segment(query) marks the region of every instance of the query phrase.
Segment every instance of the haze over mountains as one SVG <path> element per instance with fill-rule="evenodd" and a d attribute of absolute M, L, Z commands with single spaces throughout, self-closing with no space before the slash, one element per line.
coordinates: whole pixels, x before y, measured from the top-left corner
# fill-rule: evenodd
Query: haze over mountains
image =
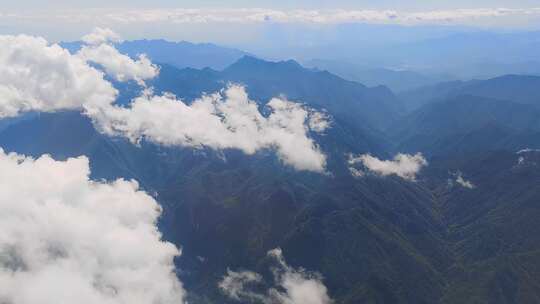
<path fill-rule="evenodd" d="M 156 40 L 145 40 L 124 41 L 116 44 L 117 49 L 121 52 L 130 56 L 135 57 L 139 54 L 146 54 L 152 61 L 160 63 L 166 63 L 181 69 L 186 67 L 201 69 L 206 67 L 221 70 L 233 63 L 240 58 L 249 54 L 233 48 L 228 48 L 209 43 L 192 43 L 185 41 L 175 42 L 167 41 L 162 39 Z M 62 42 L 59 44 L 72 52 L 78 51 L 81 47 L 83 43 L 75 41 L 76 42 Z"/>
<path fill-rule="evenodd" d="M 148 133 L 133 143 L 121 133 L 111 136 L 96 127 L 95 117 L 74 109 L 24 115 L 16 119 L 2 120 L 0 146 L 6 151 L 37 157 L 47 153 L 58 161 L 86 154 L 93 180 L 135 179 L 164 208 L 157 226 L 165 239 L 183 250 L 174 261 L 175 272 L 185 289 L 189 303 L 266 303 L 308 303 L 282 300 L 290 296 L 285 280 L 288 274 L 320 292 L 322 303 L 390 303 L 536 303 L 540 301 L 540 278 L 539 199 L 540 123 L 540 77 L 528 75 L 502 75 L 493 79 L 439 82 L 432 78 L 402 87 L 412 89 L 398 94 L 379 84 L 375 74 L 369 86 L 319 69 L 306 68 L 294 60 L 266 61 L 240 51 L 211 46 L 148 40 L 117 43 L 118 49 L 133 56 L 146 52 L 160 70 L 144 84 L 153 91 L 149 97 L 136 78 L 127 82 L 108 76 L 120 93 L 115 105 L 133 110 L 133 99 L 141 94 L 153 102 L 183 101 L 192 110 L 202 96 L 220 91 L 230 84 L 241 84 L 264 118 L 273 114 L 267 103 L 275 97 L 301 104 L 327 118 L 329 126 L 316 133 L 317 127 L 301 129 L 325 157 L 324 173 L 296 169 L 275 152 L 281 141 L 248 153 L 236 146 L 215 149 L 213 144 L 189 145 L 162 145 L 164 133 Z M 114 126 L 119 130 L 130 129 L 134 112 L 123 112 L 111 122 L 128 121 Z M 217 107 L 211 109 L 227 119 L 252 117 Z M 234 292 L 222 286 L 236 278 L 245 281 Z M 208 134 L 188 133 L 187 140 L 197 140 L 192 135 L 214 140 Z M 286 129 L 291 117 L 275 116 Z M 140 129 L 152 131 L 152 121 L 144 120 Z M 218 98 L 200 107 L 206 112 L 210 104 L 223 105 Z M 79 44 L 62 44 L 75 53 Z M 264 129 L 265 120 L 259 119 L 257 129 Z M 168 126 L 173 135 L 183 132 Z M 159 117 L 147 109 L 147 117 Z M 181 113 L 171 106 L 169 113 Z M 222 93 L 222 99 L 235 100 Z"/>
<path fill-rule="evenodd" d="M 351 24 L 342 24 L 326 30 L 321 35 L 321 29 L 303 26 L 298 29 L 276 25 L 267 25 L 266 34 L 258 36 L 247 44 L 237 43 L 230 48 L 208 43 L 171 42 L 164 40 L 149 41 L 145 40 L 128 41 L 117 45 L 119 50 L 133 56 L 139 53 L 146 53 L 154 62 L 167 63 L 179 68 L 189 67 L 200 68 L 209 67 L 220 71 L 246 54 L 273 61 L 285 60 L 292 58 L 308 67 L 326 70 L 350 80 L 356 81 L 368 86 L 385 85 L 398 92 L 447 81 L 458 80 L 487 79 L 509 74 L 540 75 L 540 57 L 536 51 L 540 46 L 540 33 L 536 31 L 492 31 L 463 27 L 424 26 L 408 27 L 385 25 Z M 61 43 L 70 50 L 77 49 L 80 44 L 74 43 Z M 180 52 L 183 56 L 175 56 L 175 52 Z"/>
<path fill-rule="evenodd" d="M 378 68 L 366 66 L 357 66 L 353 64 L 345 62 L 325 60 L 319 60 L 315 59 L 305 63 L 306 66 L 322 70 L 326 70 L 341 76 L 341 77 L 355 81 L 369 86 L 386 85 L 395 92 L 411 90 L 445 81 L 453 80 L 453 77 L 449 75 L 438 75 L 424 74 L 420 72 L 405 70 L 396 70 L 384 68 Z"/>
<path fill-rule="evenodd" d="M 312 66 L 318 66 L 323 69 L 335 69 L 336 73 L 356 74 L 367 69 L 385 69 L 395 71 L 410 71 L 419 73 L 425 76 L 446 77 L 457 79 L 486 79 L 508 74 L 518 74 L 539 75 L 539 66 L 540 58 L 537 51 L 540 41 L 540 33 L 534 30 L 528 31 L 494 31 L 463 27 L 448 27 L 434 26 L 404 27 L 389 25 L 342 24 L 322 32 L 316 28 L 305 27 L 301 30 L 281 29 L 285 34 L 275 37 L 276 41 L 266 44 L 262 41 L 263 46 L 256 49 L 248 49 L 253 53 L 272 58 L 293 57 Z M 318 64 L 309 63 L 313 60 L 319 60 Z"/>

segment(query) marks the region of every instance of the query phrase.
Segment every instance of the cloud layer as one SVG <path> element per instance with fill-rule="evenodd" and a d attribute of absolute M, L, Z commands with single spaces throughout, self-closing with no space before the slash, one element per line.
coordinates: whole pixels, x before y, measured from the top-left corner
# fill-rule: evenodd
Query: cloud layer
<path fill-rule="evenodd" d="M 413 155 L 398 153 L 393 160 L 381 160 L 376 157 L 366 154 L 355 156 L 351 155 L 348 160 L 349 164 L 349 168 L 353 176 L 363 176 L 364 172 L 356 168 L 355 165 L 360 164 L 367 170 L 382 176 L 395 175 L 407 180 L 414 181 L 416 180 L 416 176 L 422 167 L 426 166 L 428 163 L 421 153 Z"/>
<path fill-rule="evenodd" d="M 87 43 L 77 54 L 71 54 L 57 45 L 49 45 L 44 39 L 30 36 L 0 36 L 0 117 L 12 117 L 26 111 L 36 111 L 81 110 L 93 120 L 100 131 L 110 135 L 125 136 L 135 142 L 144 139 L 158 144 L 188 147 L 207 147 L 215 149 L 239 149 L 248 154 L 252 154 L 262 149 L 275 149 L 280 159 L 286 164 L 300 170 L 324 172 L 325 157 L 309 135 L 309 131 L 322 132 L 329 126 L 325 115 L 306 109 L 302 105 L 279 98 L 271 99 L 267 105 L 271 112 L 267 117 L 260 113 L 256 103 L 249 99 L 243 87 L 231 86 L 223 92 L 203 96 L 189 105 L 169 94 L 155 96 L 148 89 L 127 108 L 114 105 L 118 92 L 104 77 L 104 73 L 93 67 L 90 63 L 98 64 L 108 74 L 120 81 L 133 80 L 144 86 L 144 80 L 154 78 L 160 71 L 143 54 L 135 60 L 119 52 L 110 42 L 120 39 L 113 31 L 99 28 L 83 38 Z"/>
<path fill-rule="evenodd" d="M 161 22 L 183 24 L 239 23 L 301 23 L 324 24 L 363 23 L 392 24 L 473 24 L 484 19 L 501 20 L 516 18 L 540 18 L 540 7 L 532 8 L 515 8 L 493 7 L 488 8 L 453 9 L 443 10 L 409 11 L 388 9 L 384 10 L 368 9 L 304 9 L 288 10 L 257 8 L 224 8 L 220 9 L 204 8 L 191 8 L 112 10 L 101 9 L 78 11 L 67 11 L 56 12 L 52 11 L 37 13 L 13 13 L 0 16 L 9 20 L 54 20 L 72 23 L 78 23 L 85 22 L 95 24 L 129 24 Z M 88 38 L 93 41 L 92 37 Z"/>
<path fill-rule="evenodd" d="M 278 262 L 278 267 L 272 269 L 275 287 L 270 288 L 264 293 L 254 291 L 249 287 L 254 287 L 258 284 L 262 284 L 263 279 L 261 275 L 250 271 L 235 272 L 228 269 L 227 274 L 219 284 L 219 287 L 224 294 L 237 301 L 242 302 L 248 301 L 269 304 L 329 304 L 333 302 L 327 293 L 327 289 L 322 282 L 322 279 L 319 274 L 308 272 L 303 269 L 296 269 L 290 266 L 285 261 L 281 249 L 275 249 L 268 252 L 268 256 L 273 258 Z"/>
<path fill-rule="evenodd" d="M 120 180 L 110 183 L 89 181 L 89 164 L 85 156 L 57 162 L 48 156 L 33 159 L 15 154 L 7 154 L 0 149 L 0 229 L 0 303 L 35 304 L 71 303 L 92 304 L 182 303 L 184 292 L 174 272 L 173 258 L 180 252 L 172 243 L 163 242 L 156 226 L 157 219 L 160 214 L 160 207 L 150 196 L 139 190 L 136 182 Z"/>

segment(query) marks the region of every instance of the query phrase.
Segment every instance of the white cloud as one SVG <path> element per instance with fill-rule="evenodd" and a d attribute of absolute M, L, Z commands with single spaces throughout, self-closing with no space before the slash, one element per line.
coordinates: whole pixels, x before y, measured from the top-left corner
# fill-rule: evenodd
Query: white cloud
<path fill-rule="evenodd" d="M 268 256 L 273 258 L 278 262 L 278 267 L 272 269 L 275 287 L 269 288 L 265 293 L 249 290 L 250 284 L 258 284 L 262 283 L 262 278 L 259 274 L 249 271 L 235 272 L 228 270 L 227 274 L 219 284 L 220 288 L 224 294 L 238 301 L 253 300 L 267 304 L 328 304 L 333 303 L 327 292 L 327 289 L 323 283 L 320 274 L 309 272 L 301 268 L 297 269 L 290 266 L 285 262 L 281 249 L 275 249 L 268 252 Z"/>
<path fill-rule="evenodd" d="M 268 254 L 277 260 L 281 267 L 273 270 L 276 282 L 286 291 L 282 292 L 272 288 L 269 293 L 279 299 L 282 304 L 328 304 L 332 302 L 327 293 L 327 289 L 322 282 L 322 279 L 320 275 L 316 273 L 310 273 L 302 269 L 295 269 L 289 266 L 285 261 L 281 249 L 273 249 Z"/>
<path fill-rule="evenodd" d="M 115 304 L 182 303 L 184 291 L 174 272 L 173 258 L 179 254 L 179 250 L 171 243 L 163 242 L 156 225 L 161 209 L 154 199 L 138 189 L 137 183 L 133 181 L 118 180 L 108 183 L 89 180 L 89 164 L 85 157 L 73 158 L 66 161 L 56 161 L 45 155 L 36 160 L 15 154 L 7 154 L 0 149 L 0 229 L 0 303 L 35 304 L 77 303 L 86 304 Z"/>
<path fill-rule="evenodd" d="M 244 299 L 257 300 L 260 302 L 264 302 L 266 299 L 266 295 L 264 295 L 251 291 L 248 289 L 250 285 L 258 284 L 262 282 L 262 276 L 257 273 L 249 271 L 242 271 L 238 272 L 232 271 L 229 268 L 227 271 L 227 275 L 219 282 L 218 287 L 229 297 L 237 301 L 241 301 Z"/>
<path fill-rule="evenodd" d="M 460 185 L 465 188 L 472 189 L 476 187 L 469 181 L 464 179 L 461 172 L 457 172 L 456 175 L 456 183 Z"/>
<path fill-rule="evenodd" d="M 365 176 L 365 175 L 364 171 L 361 170 L 351 166 L 350 165 L 349 170 L 350 172 L 353 177 L 357 177 L 357 178 Z"/>
<path fill-rule="evenodd" d="M 208 9 L 134 10 L 127 12 L 112 12 L 106 17 L 121 23 L 132 23 L 164 21 L 174 23 L 262 23 L 266 22 L 289 23 L 337 24 L 346 23 L 390 23 L 395 24 L 450 23 L 467 24 L 481 19 L 492 18 L 509 18 L 517 16 L 540 16 L 540 8 L 513 9 L 503 8 L 487 8 L 422 11 L 414 12 L 390 10 L 355 10 L 341 9 L 319 10 L 286 10 L 251 8 L 241 8 L 237 9 Z"/>
<path fill-rule="evenodd" d="M 540 8 L 477 8 L 473 9 L 465 9 L 443 10 L 439 10 L 420 12 L 409 13 L 404 15 L 405 19 L 410 22 L 436 21 L 451 22 L 456 22 L 485 18 L 502 18 L 516 16 L 523 16 L 540 15 Z"/>
<path fill-rule="evenodd" d="M 187 105 L 169 94 L 154 96 L 148 92 L 135 100 L 129 108 L 113 106 L 118 93 L 109 82 L 104 79 L 104 74 L 88 64 L 89 61 L 100 64 L 106 72 L 120 81 L 134 80 L 142 84 L 144 80 L 155 77 L 159 70 L 143 55 L 136 61 L 118 52 L 112 44 L 107 44 L 115 34 L 107 29 L 95 32 L 85 39 L 93 44 L 84 46 L 80 52 L 74 55 L 57 45 L 49 45 L 45 39 L 27 36 L 0 36 L 0 117 L 10 117 L 26 111 L 53 111 L 73 109 L 82 110 L 95 122 L 100 130 L 110 135 L 128 136 L 133 142 L 144 138 L 155 143 L 172 146 L 205 147 L 216 149 L 239 149 L 248 154 L 252 154 L 262 149 L 275 149 L 281 161 L 299 170 L 323 172 L 326 160 L 314 142 L 308 135 L 311 127 L 313 132 L 323 132 L 328 126 L 324 115 L 305 109 L 299 104 L 276 98 L 272 99 L 267 105 L 272 112 L 267 118 L 258 111 L 256 103 L 250 100 L 242 87 L 232 86 L 223 93 L 203 96 L 191 105 Z"/>
<path fill-rule="evenodd" d="M 310 129 L 315 132 L 319 133 L 323 132 L 330 127 L 331 123 L 330 121 L 330 117 L 325 113 L 318 112 L 314 111 L 313 110 L 310 114 L 309 125 Z"/>
<path fill-rule="evenodd" d="M 471 182 L 465 179 L 461 171 L 456 171 L 458 172 L 452 173 L 451 172 L 452 178 L 448 179 L 448 183 L 449 187 L 453 187 L 456 184 L 460 186 L 469 189 L 473 189 L 477 187 Z"/>
<path fill-rule="evenodd" d="M 382 176 L 395 175 L 411 181 L 415 181 L 417 173 L 421 170 L 421 168 L 427 165 L 428 163 L 421 153 L 413 155 L 398 153 L 393 160 L 381 160 L 368 154 L 357 156 L 350 155 L 348 161 L 351 172 L 354 176 L 362 176 L 363 174 L 358 175 L 357 172 L 362 172 L 355 168 L 354 165 L 359 164 L 363 165 L 368 170 Z"/>
<path fill-rule="evenodd" d="M 89 45 L 98 45 L 102 44 L 120 42 L 122 38 L 116 33 L 110 29 L 106 28 L 96 27 L 92 32 L 82 37 L 83 42 Z"/>
<path fill-rule="evenodd" d="M 300 170 L 323 172 L 326 163 L 325 156 L 308 135 L 309 129 L 306 125 L 310 118 L 310 113 L 299 104 L 276 98 L 272 99 L 267 105 L 271 111 L 270 116 L 263 116 L 259 111 L 256 103 L 250 100 L 244 88 L 234 85 L 222 92 L 204 96 L 188 105 L 170 94 L 160 96 L 146 95 L 136 98 L 129 107 L 111 107 L 105 110 L 88 108 L 88 110 L 100 130 L 106 134 L 124 136 L 135 142 L 145 139 L 152 142 L 168 146 L 201 147 L 209 147 L 215 149 L 239 149 L 248 154 L 252 154 L 262 149 L 275 149 L 280 159 L 286 164 Z"/>
<path fill-rule="evenodd" d="M 123 81 L 134 80 L 142 84 L 144 80 L 151 79 L 157 76 L 159 71 L 157 66 L 156 66 L 148 59 L 146 55 L 142 54 L 138 56 L 138 60 L 134 60 L 128 56 L 120 53 L 113 45 L 107 44 L 100 44 L 98 45 L 91 45 L 83 46 L 77 55 L 86 61 L 96 63 L 102 66 L 107 74 L 111 75 L 119 81 Z"/>
<path fill-rule="evenodd" d="M 123 9 L 104 9 L 60 11 L 55 11 L 3 14 L 1 18 L 8 20 L 35 20 L 57 22 L 62 21 L 71 24 L 83 23 L 98 24 L 113 24 L 124 25 L 141 24 L 161 22 L 171 24 L 198 24 L 225 23 L 252 24 L 273 22 L 278 23 L 340 24 L 351 23 L 398 24 L 404 25 L 425 24 L 449 24 L 472 25 L 488 20 L 494 20 L 502 22 L 518 19 L 536 18 L 540 17 L 540 7 L 530 8 L 494 8 L 451 9 L 446 10 L 408 11 L 389 9 L 304 9 L 288 10 L 257 8 L 223 8 L 219 9 L 207 8 L 136 9 L 129 10 Z M 85 41 L 99 43 L 118 38 L 106 30 L 98 28 L 94 33 L 86 36 Z"/>
<path fill-rule="evenodd" d="M 537 164 L 534 157 L 530 157 L 535 154 L 540 152 L 540 149 L 525 148 L 518 151 L 515 153 L 518 155 L 517 166 L 521 166 L 526 165 L 531 166 L 536 166 Z"/>
<path fill-rule="evenodd" d="M 0 118 L 17 116 L 20 112 L 31 111 L 39 111 L 48 112 L 69 109 L 80 109 L 83 104 L 109 104 L 115 100 L 117 92 L 110 83 L 103 79 L 103 74 L 90 66 L 81 58 L 72 55 L 66 50 L 57 45 L 49 45 L 45 39 L 24 35 L 17 36 L 0 36 Z"/>
<path fill-rule="evenodd" d="M 521 150 L 520 150 L 515 153 L 518 154 L 524 154 L 529 153 L 540 152 L 540 149 L 536 149 L 526 148 Z"/>
<path fill-rule="evenodd" d="M 96 63 L 102 66 L 107 74 L 111 75 L 119 81 L 123 81 L 134 80 L 143 86 L 144 80 L 151 79 L 157 76 L 159 71 L 157 67 L 149 60 L 145 54 L 139 54 L 138 60 L 134 60 L 128 56 L 120 53 L 111 43 L 120 41 L 120 36 L 111 30 L 98 27 L 91 33 L 83 37 L 82 41 L 86 43 L 76 55 L 86 61 Z"/>
<path fill-rule="evenodd" d="M 138 60 L 133 60 L 127 56 L 120 53 L 110 44 L 95 44 L 108 39 L 88 38 L 93 44 L 84 46 L 78 54 L 73 55 L 66 50 L 55 44 L 50 44 L 42 38 L 23 35 L 13 36 L 5 35 L 0 37 L 0 118 L 16 116 L 22 112 L 33 111 L 51 112 L 61 110 L 82 110 L 84 106 L 95 108 L 106 108 L 115 101 L 118 92 L 110 83 L 104 79 L 104 74 L 87 63 L 92 62 L 97 63 L 104 67 L 105 71 L 120 81 L 135 80 L 139 82 L 155 77 L 158 73 L 158 69 L 142 54 Z"/>

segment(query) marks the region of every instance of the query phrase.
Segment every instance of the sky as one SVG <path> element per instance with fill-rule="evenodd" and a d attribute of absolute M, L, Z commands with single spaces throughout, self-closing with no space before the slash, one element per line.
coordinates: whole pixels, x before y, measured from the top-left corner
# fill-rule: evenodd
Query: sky
<path fill-rule="evenodd" d="M 364 9 L 392 9 L 415 10 L 449 9 L 464 8 L 490 8 L 497 7 L 520 8 L 528 8 L 540 6 L 538 0 L 477 0 L 473 1 L 467 0 L 439 0 L 435 1 L 417 0 L 403 0 L 399 1 L 393 0 L 335 0 L 331 1 L 327 0 L 306 0 L 288 1 L 284 0 L 264 1 L 234 0 L 225 1 L 211 0 L 190 0 L 186 1 L 164 0 L 147 1 L 139 0 L 118 0 L 114 1 L 100 0 L 89 1 L 57 0 L 44 1 L 38 0 L 28 0 L 24 1 L 1 1 L 3 9 L 22 9 L 20 10 L 39 9 L 110 8 L 133 8 L 186 7 L 192 8 L 205 7 L 216 7 L 239 8 L 256 7 L 290 9 L 306 8 L 313 9 L 345 8 Z"/>
<path fill-rule="evenodd" d="M 55 0 L 49 1 L 28 0 L 24 1 L 0 1 L 0 34 L 18 34 L 23 33 L 44 37 L 50 41 L 73 41 L 98 26 L 113 29 L 127 39 L 160 38 L 175 41 L 210 42 L 249 50 L 250 44 L 260 44 L 261 48 L 272 47 L 287 40 L 296 41 L 300 38 L 302 44 L 310 44 L 315 39 L 310 36 L 323 35 L 322 42 L 337 39 L 358 39 L 358 30 L 344 30 L 344 28 L 363 25 L 394 26 L 413 28 L 411 37 L 424 30 L 415 28 L 426 27 L 445 27 L 449 33 L 462 28 L 496 31 L 540 31 L 540 4 L 538 0 L 441 0 L 437 1 L 349 0 L 248 1 L 244 0 L 219 1 L 215 0 L 184 1 L 164 0 L 147 1 L 137 0 L 107 0 L 81 1 Z M 391 32 L 376 39 L 392 38 Z"/>

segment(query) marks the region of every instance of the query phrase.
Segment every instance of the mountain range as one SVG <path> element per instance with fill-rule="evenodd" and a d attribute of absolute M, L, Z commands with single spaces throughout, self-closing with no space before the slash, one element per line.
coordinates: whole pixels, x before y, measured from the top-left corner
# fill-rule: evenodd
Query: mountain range
<path fill-rule="evenodd" d="M 434 100 L 442 100 L 453 96 L 462 95 L 469 95 L 509 101 L 526 104 L 539 105 L 539 94 L 540 76 L 522 75 L 505 75 L 485 80 L 456 81 L 444 82 L 426 86 L 399 93 L 399 97 L 403 102 L 408 110 L 413 110 L 417 109 L 421 106 Z"/>
<path fill-rule="evenodd" d="M 210 43 L 193 43 L 185 41 L 175 42 L 159 39 L 150 40 L 145 39 L 141 40 L 135 40 L 123 41 L 115 44 L 115 47 L 122 53 L 135 57 L 141 54 L 146 54 L 151 61 L 161 63 L 166 63 L 179 68 L 194 68 L 201 69 L 207 67 L 220 70 L 228 66 L 233 63 L 241 57 L 249 54 L 243 51 L 233 48 L 225 47 Z M 61 42 L 60 45 L 72 52 L 76 52 L 81 48 L 82 42 L 77 41 L 71 42 Z"/>
<path fill-rule="evenodd" d="M 360 66 L 346 62 L 331 60 L 313 59 L 304 63 L 305 66 L 328 71 L 347 79 L 352 80 L 370 86 L 376 86 L 383 85 L 388 87 L 395 92 L 399 92 L 408 91 L 435 84 L 452 80 L 455 78 L 450 75 L 424 73 L 412 70 L 402 69 L 403 70 L 365 66 Z"/>
<path fill-rule="evenodd" d="M 6 122 L 0 129 L 0 145 L 6 150 L 36 156 L 47 153 L 58 159 L 85 154 L 90 158 L 93 178 L 110 180 L 117 177 L 135 178 L 148 193 L 153 193 L 163 208 L 159 226 L 164 238 L 183 248 L 182 256 L 176 260 L 178 274 L 189 293 L 189 303 L 234 303 L 219 291 L 217 284 L 228 269 L 251 269 L 264 274 L 266 251 L 280 246 L 290 265 L 320 272 L 335 303 L 497 303 L 540 303 L 540 262 L 539 187 L 540 141 L 540 78 L 532 76 L 505 76 L 487 80 L 440 83 L 396 95 L 386 86 L 371 87 L 322 71 L 303 67 L 295 61 L 269 62 L 230 49 L 208 67 L 193 62 L 186 68 L 187 58 L 210 58 L 212 53 L 180 51 L 181 44 L 170 45 L 165 42 L 123 42 L 119 47 L 129 53 L 143 51 L 147 43 L 165 43 L 163 53 L 148 53 L 152 59 L 172 57 L 160 64 L 160 75 L 148 83 L 157 93 L 170 92 L 188 102 L 206 93 L 218 91 L 231 83 L 241 84 L 262 110 L 270 98 L 281 95 L 327 113 L 331 118 L 331 128 L 323 135 L 313 135 L 321 150 L 328 156 L 327 174 L 299 172 L 283 165 L 273 153 L 262 151 L 249 156 L 231 148 L 218 152 L 205 148 L 197 149 L 162 147 L 143 141 L 138 147 L 124 139 L 106 136 L 97 132 L 88 118 L 77 111 L 35 114 Z M 415 180 L 372 174 L 352 176 L 347 155 L 368 153 L 387 160 L 398 152 L 423 153 L 428 163 Z M 121 86 L 120 104 L 126 104 L 143 90 L 136 83 Z M 213 46 L 197 46 L 211 50 Z"/>

